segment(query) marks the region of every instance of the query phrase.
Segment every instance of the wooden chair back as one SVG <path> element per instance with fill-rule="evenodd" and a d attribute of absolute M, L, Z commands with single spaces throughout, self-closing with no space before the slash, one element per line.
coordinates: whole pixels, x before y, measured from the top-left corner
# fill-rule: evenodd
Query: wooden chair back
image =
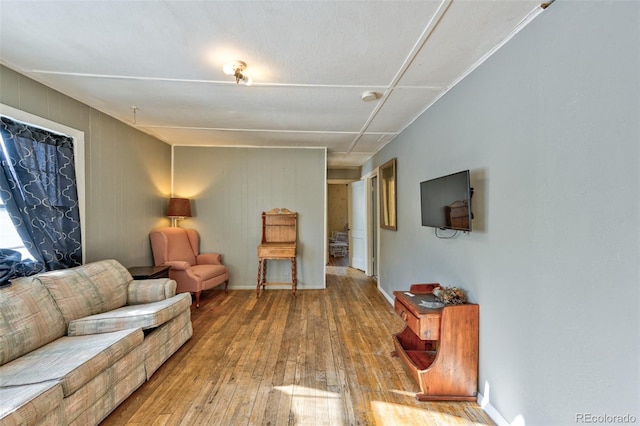
<path fill-rule="evenodd" d="M 295 243 L 297 240 L 297 213 L 291 211 L 285 208 L 276 208 L 262 214 L 262 244 L 271 243 Z"/>

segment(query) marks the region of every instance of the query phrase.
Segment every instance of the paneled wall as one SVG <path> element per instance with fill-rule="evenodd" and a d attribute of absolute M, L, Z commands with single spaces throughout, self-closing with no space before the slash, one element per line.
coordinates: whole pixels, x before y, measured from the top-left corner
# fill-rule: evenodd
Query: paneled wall
<path fill-rule="evenodd" d="M 169 145 L 88 106 L 5 67 L 0 65 L 0 103 L 4 104 L 84 132 L 85 138 L 85 172 L 86 196 L 85 234 L 83 238 L 87 262 L 108 258 L 113 258 L 128 266 L 153 264 L 148 236 L 150 230 L 158 226 L 167 226 L 169 222 L 163 215 L 170 192 L 171 149 Z"/>
<path fill-rule="evenodd" d="M 363 167 L 363 174 L 396 156 L 398 161 L 398 232 L 380 231 L 379 283 L 388 295 L 413 283 L 436 282 L 466 289 L 472 301 L 480 303 L 480 391 L 509 424 L 564 425 L 584 422 L 585 414 L 640 417 L 640 309 L 640 200 L 640 48 L 640 2 L 555 2 L 438 102 Z M 419 182 L 469 168 L 473 188 L 474 231 L 451 239 L 437 239 L 433 228 L 421 227 Z"/>
<path fill-rule="evenodd" d="M 180 222 L 180 226 L 198 230 L 201 237 L 201 252 L 222 252 L 225 264 L 230 268 L 230 288 L 255 288 L 257 280 L 257 247 L 261 239 L 261 212 L 277 208 L 287 208 L 298 213 L 298 288 L 302 290 L 310 288 L 324 288 L 325 240 L 326 154 L 325 149 L 190 147 L 174 147 L 174 192 L 176 196 L 191 198 L 194 217 Z M 290 273 L 290 263 L 286 261 L 269 261 L 268 278 L 274 281 L 287 281 Z"/>

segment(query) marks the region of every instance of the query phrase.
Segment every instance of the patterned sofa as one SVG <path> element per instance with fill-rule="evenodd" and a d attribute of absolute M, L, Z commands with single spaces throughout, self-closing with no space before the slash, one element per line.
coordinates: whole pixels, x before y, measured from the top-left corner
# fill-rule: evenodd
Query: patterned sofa
<path fill-rule="evenodd" d="M 105 260 L 73 268 L 14 280 L 10 286 L 0 288 L 0 425 L 25 425 L 40 424 L 63 425 L 96 425 L 141 385 L 176 351 L 192 336 L 190 307 L 192 299 L 188 293 L 175 294 L 176 282 L 169 279 L 133 280 L 127 269 L 114 260 Z"/>

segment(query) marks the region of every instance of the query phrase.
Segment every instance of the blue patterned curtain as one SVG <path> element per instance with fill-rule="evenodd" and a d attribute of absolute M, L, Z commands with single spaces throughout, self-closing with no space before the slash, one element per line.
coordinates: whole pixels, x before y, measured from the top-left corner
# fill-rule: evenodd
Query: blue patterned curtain
<path fill-rule="evenodd" d="M 0 252 L 0 284 L 3 280 L 3 271 L 12 270 L 8 275 L 17 276 L 28 275 L 44 270 L 64 269 L 82 264 L 81 235 L 72 138 L 28 125 L 2 116 L 0 120 L 0 132 L 3 141 L 0 151 L 0 161 L 2 168 L 0 175 L 0 194 L 25 246 L 37 262 L 8 260 L 9 256 L 3 256 Z"/>

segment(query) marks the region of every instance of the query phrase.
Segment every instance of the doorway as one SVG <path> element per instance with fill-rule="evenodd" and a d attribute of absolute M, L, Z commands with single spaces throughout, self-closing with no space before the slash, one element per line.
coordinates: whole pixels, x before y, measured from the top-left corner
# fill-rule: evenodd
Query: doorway
<path fill-rule="evenodd" d="M 350 232 L 349 231 L 350 266 L 363 271 L 367 271 L 367 216 L 366 216 L 368 200 L 366 196 L 365 185 L 365 181 L 362 180 L 351 183 L 349 210 Z"/>
<path fill-rule="evenodd" d="M 339 232 L 348 232 L 349 228 L 348 209 L 349 189 L 349 185 L 344 183 L 328 184 L 327 197 L 327 238 L 330 240 L 332 236 Z M 349 266 L 349 248 L 347 244 L 347 250 L 333 253 L 329 245 L 329 257 L 328 255 L 329 264 L 336 266 Z"/>

